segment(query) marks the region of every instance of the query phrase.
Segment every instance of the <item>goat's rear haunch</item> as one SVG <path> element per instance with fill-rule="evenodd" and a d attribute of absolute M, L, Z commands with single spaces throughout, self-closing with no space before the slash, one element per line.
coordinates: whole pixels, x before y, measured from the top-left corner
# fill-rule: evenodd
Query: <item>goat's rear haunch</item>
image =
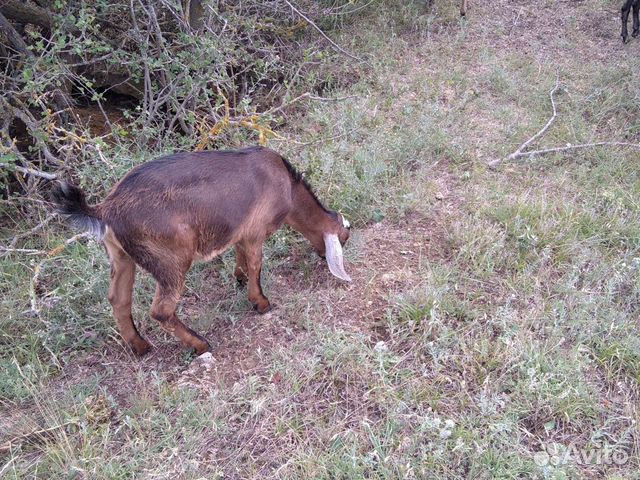
<path fill-rule="evenodd" d="M 349 223 L 339 214 L 324 208 L 305 181 L 287 161 L 269 149 L 257 147 L 234 151 L 180 153 L 163 157 L 135 167 L 115 186 L 103 202 L 92 207 L 87 204 L 84 194 L 79 188 L 63 183 L 58 183 L 51 194 L 59 212 L 67 216 L 79 227 L 92 233 L 103 241 L 111 263 L 111 278 L 109 298 L 120 333 L 136 354 L 143 355 L 152 347 L 137 331 L 131 315 L 132 294 L 136 264 L 151 273 L 158 283 L 150 315 L 186 345 L 194 348 L 198 355 L 210 349 L 207 341 L 182 323 L 176 315 L 176 308 L 184 285 L 185 275 L 195 260 L 210 260 L 234 245 L 236 253 L 235 277 L 241 282 L 248 282 L 248 298 L 261 314 L 272 308 L 261 290 L 260 278 L 263 242 L 285 223 L 305 236 L 319 255 L 326 258 L 331 273 L 342 280 L 351 281 L 344 269 L 342 249 L 350 234 Z"/>

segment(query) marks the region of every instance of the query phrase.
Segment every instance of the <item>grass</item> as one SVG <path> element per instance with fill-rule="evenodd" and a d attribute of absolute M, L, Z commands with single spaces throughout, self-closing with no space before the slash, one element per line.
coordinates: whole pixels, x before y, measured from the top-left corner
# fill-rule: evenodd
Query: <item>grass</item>
<path fill-rule="evenodd" d="M 489 171 L 483 162 L 510 153 L 544 124 L 550 113 L 548 95 L 558 70 L 567 91 L 558 97 L 560 117 L 538 146 L 605 139 L 637 141 L 637 60 L 621 51 L 614 34 L 604 38 L 579 29 L 577 19 L 606 18 L 614 4 L 595 0 L 569 7 L 567 31 L 554 34 L 545 29 L 559 5 L 529 12 L 538 23 L 525 22 L 515 30 L 549 53 L 533 62 L 516 35 L 506 38 L 519 11 L 473 4 L 469 19 L 460 23 L 443 12 L 445 2 L 429 13 L 413 3 L 360 27 L 353 42 L 375 55 L 374 66 L 342 95 L 358 96 L 338 103 L 316 104 L 295 120 L 291 135 L 337 137 L 302 148 L 273 144 L 305 172 L 320 196 L 355 222 L 356 230 L 347 254 L 355 284 L 347 287 L 332 282 L 302 240 L 286 231 L 278 232 L 267 246 L 263 285 L 278 308 L 266 318 L 251 314 L 244 294 L 232 282 L 232 254 L 192 270 L 180 312 L 213 342 L 216 361 L 210 371 L 183 351 L 146 318 L 154 285 L 147 275 L 139 275 L 133 315 L 158 348 L 146 360 L 133 359 L 117 338 L 106 299 L 109 266 L 99 245 L 78 242 L 47 262 L 41 274 L 39 316 L 28 315 L 29 284 L 37 260 L 27 255 L 3 256 L 0 331 L 2 418 L 0 440 L 19 439 L 2 456 L 0 475 L 9 478 L 541 478 L 638 478 L 638 417 L 640 370 L 640 219 L 637 153 L 604 149 L 537 158 Z M 568 462 L 538 466 L 534 455 L 554 443 L 586 450 L 610 446 L 628 455 L 624 465 Z M 87 182 L 110 183 L 141 158 L 116 153 L 112 172 L 89 165 L 80 174 Z M 21 243 L 22 248 L 51 249 L 69 234 L 57 225 Z M 582 49 L 610 52 L 589 63 L 580 61 Z"/>

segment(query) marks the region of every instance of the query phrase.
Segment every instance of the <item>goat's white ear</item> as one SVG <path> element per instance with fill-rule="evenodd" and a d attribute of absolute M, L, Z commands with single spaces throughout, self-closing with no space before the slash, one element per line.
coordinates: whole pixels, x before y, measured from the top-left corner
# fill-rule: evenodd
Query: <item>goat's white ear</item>
<path fill-rule="evenodd" d="M 338 278 L 345 281 L 352 282 L 351 278 L 344 269 L 343 260 L 343 251 L 338 236 L 334 234 L 324 234 L 325 252 L 326 259 L 331 273 Z"/>

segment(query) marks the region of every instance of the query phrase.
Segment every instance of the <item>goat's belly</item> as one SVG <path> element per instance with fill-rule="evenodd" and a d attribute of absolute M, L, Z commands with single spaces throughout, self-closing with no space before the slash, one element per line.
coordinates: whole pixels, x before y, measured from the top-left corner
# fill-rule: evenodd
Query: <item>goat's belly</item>
<path fill-rule="evenodd" d="M 194 259 L 196 261 L 203 262 L 207 262 L 220 255 L 230 248 L 231 244 L 228 244 L 221 248 L 217 248 L 211 251 L 206 253 L 200 252 L 196 252 Z"/>

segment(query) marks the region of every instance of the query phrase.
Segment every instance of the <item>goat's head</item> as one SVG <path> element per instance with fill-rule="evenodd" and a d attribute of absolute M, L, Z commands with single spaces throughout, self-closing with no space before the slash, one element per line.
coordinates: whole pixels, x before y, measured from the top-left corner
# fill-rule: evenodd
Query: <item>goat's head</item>
<path fill-rule="evenodd" d="M 343 249 L 350 235 L 350 224 L 342 214 L 335 212 L 330 212 L 331 221 L 327 222 L 322 231 L 322 241 L 318 238 L 311 241 L 319 256 L 326 259 L 330 272 L 335 276 L 345 281 L 351 281 L 351 277 L 346 272 L 344 268 L 343 257 Z"/>

